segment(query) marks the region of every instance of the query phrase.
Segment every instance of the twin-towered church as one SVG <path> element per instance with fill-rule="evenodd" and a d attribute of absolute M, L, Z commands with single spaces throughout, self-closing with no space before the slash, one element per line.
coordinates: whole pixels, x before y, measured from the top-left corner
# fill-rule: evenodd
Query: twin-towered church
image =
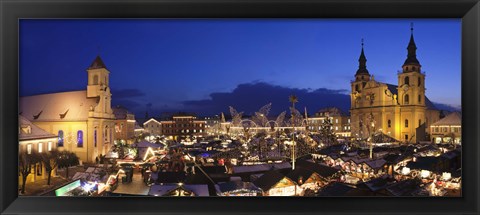
<path fill-rule="evenodd" d="M 355 80 L 351 82 L 351 133 L 352 137 L 367 138 L 374 132 L 382 132 L 402 142 L 406 142 L 431 141 L 426 132 L 430 125 L 439 120 L 440 113 L 426 96 L 425 79 L 425 74 L 421 69 L 421 65 L 416 56 L 416 46 L 413 34 L 413 28 L 411 28 L 411 36 L 407 49 L 408 51 L 407 58 L 403 64 L 402 71 L 398 71 L 398 85 L 377 82 L 367 69 L 365 56 L 362 43 L 362 48 L 359 60 L 359 67 L 355 75 Z"/>

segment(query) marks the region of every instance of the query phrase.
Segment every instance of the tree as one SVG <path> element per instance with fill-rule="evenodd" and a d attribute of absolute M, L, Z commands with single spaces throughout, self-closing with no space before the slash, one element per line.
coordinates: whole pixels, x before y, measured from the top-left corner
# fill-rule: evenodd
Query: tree
<path fill-rule="evenodd" d="M 323 143 L 323 144 L 327 145 L 327 146 L 332 144 L 335 143 L 336 139 L 336 136 L 332 128 L 333 128 L 333 125 L 330 119 L 328 118 L 326 118 L 323 122 L 321 126 L 320 132 L 320 139 Z"/>
<path fill-rule="evenodd" d="M 59 152 L 57 159 L 58 168 L 65 168 L 66 170 L 66 177 L 68 180 L 69 176 L 69 167 L 79 165 L 79 160 L 78 156 L 75 153 L 67 151 L 61 151 L 63 152 Z"/>
<path fill-rule="evenodd" d="M 31 173 L 32 167 L 36 165 L 37 163 L 41 162 L 40 154 L 32 150 L 32 151 L 29 155 L 25 152 L 19 154 L 19 172 L 21 173 L 22 177 L 22 184 L 21 193 L 24 194 L 25 192 L 25 186 L 28 175 Z"/>
<path fill-rule="evenodd" d="M 51 173 L 58 165 L 58 157 L 60 153 L 58 150 L 52 150 L 52 151 L 40 154 L 41 160 L 45 167 L 45 169 L 48 175 L 47 184 L 48 185 L 50 185 L 51 177 Z"/>

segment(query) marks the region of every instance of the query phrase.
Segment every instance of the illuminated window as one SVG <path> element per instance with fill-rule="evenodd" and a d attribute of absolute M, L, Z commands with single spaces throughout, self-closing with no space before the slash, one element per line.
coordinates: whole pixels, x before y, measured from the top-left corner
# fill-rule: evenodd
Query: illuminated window
<path fill-rule="evenodd" d="M 77 130 L 77 147 L 83 147 L 83 131 L 79 130 L 78 132 Z"/>
<path fill-rule="evenodd" d="M 408 128 L 408 120 L 406 118 L 405 123 L 405 128 Z"/>
<path fill-rule="evenodd" d="M 389 128 L 391 128 L 391 120 L 389 120 L 387 121 L 388 127 Z"/>
<path fill-rule="evenodd" d="M 58 133 L 58 141 L 57 146 L 59 147 L 63 147 L 64 145 L 64 132 L 61 130 L 59 130 Z"/>
<path fill-rule="evenodd" d="M 47 146 L 47 150 L 50 151 L 52 150 L 52 142 L 48 142 Z"/>
<path fill-rule="evenodd" d="M 29 144 L 27 146 L 27 154 L 31 154 L 32 146 L 33 145 Z"/>
<path fill-rule="evenodd" d="M 350 123 L 350 119 L 348 119 L 348 123 Z"/>
<path fill-rule="evenodd" d="M 337 120 L 336 118 L 335 123 L 338 123 L 338 119 Z"/>
<path fill-rule="evenodd" d="M 38 152 L 41 153 L 42 153 L 43 149 L 43 143 L 38 143 Z"/>

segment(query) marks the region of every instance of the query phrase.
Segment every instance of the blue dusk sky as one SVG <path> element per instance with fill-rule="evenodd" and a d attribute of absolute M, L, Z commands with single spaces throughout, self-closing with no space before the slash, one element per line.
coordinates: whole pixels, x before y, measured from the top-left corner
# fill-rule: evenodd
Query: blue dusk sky
<path fill-rule="evenodd" d="M 414 22 L 414 36 L 417 47 L 417 57 L 426 73 L 426 96 L 440 108 L 461 107 L 461 19 L 142 19 L 34 20 L 26 19 L 20 21 L 20 96 L 86 89 L 87 79 L 86 69 L 99 54 L 110 71 L 110 84 L 113 105 L 124 105 L 141 119 L 148 109 L 150 117 L 165 112 L 185 111 L 205 115 L 228 113 L 228 105 L 249 114 L 272 101 L 272 113 L 278 113 L 288 109 L 288 95 L 295 94 L 300 98 L 296 106 L 302 109 L 307 108 L 310 114 L 323 107 L 337 106 L 346 111 L 350 108 L 350 83 L 356 71 L 363 37 L 368 70 L 377 81 L 397 84 L 397 74 L 406 58 L 410 33 L 410 23 Z"/>

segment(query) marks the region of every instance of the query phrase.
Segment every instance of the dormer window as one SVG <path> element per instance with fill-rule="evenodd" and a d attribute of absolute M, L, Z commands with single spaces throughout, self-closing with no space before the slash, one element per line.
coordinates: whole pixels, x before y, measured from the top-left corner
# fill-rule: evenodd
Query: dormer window
<path fill-rule="evenodd" d="M 22 125 L 21 127 L 21 131 L 26 134 L 31 134 L 31 126 L 29 125 Z"/>

